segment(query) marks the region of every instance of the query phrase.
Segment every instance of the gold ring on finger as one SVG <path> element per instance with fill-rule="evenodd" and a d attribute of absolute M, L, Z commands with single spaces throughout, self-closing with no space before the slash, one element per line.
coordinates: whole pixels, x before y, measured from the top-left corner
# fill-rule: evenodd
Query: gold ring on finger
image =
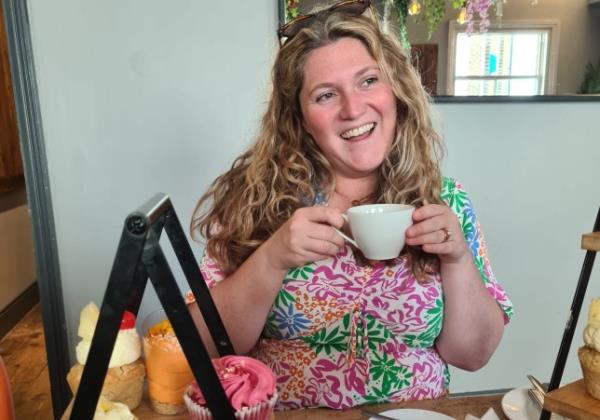
<path fill-rule="evenodd" d="M 452 232 L 445 228 L 440 229 L 444 232 L 444 236 L 445 235 L 443 240 L 442 243 L 448 242 L 452 237 Z"/>

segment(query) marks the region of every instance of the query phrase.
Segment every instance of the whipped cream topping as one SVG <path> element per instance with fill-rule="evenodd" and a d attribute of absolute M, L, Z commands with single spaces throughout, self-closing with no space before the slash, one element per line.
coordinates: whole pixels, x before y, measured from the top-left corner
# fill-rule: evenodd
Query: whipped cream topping
<path fill-rule="evenodd" d="M 227 356 L 217 359 L 213 359 L 213 364 L 225 392 L 232 406 L 235 410 L 239 410 L 244 407 L 251 407 L 266 401 L 275 393 L 275 387 L 276 383 L 274 375 L 270 368 L 261 362 L 255 359 L 243 356 Z M 195 381 L 191 387 L 189 393 L 190 398 L 195 402 L 201 405 L 207 404 L 198 385 Z"/>
<path fill-rule="evenodd" d="M 584 342 L 587 346 L 596 350 L 596 351 L 600 351 L 600 298 L 594 298 L 591 303 L 588 314 L 588 323 L 585 328 L 583 334 Z"/>
<path fill-rule="evenodd" d="M 141 340 L 135 329 L 135 315 L 125 310 L 109 364 L 109 368 L 117 367 L 134 362 L 141 356 Z M 88 355 L 95 330 L 99 317 L 99 310 L 94 302 L 91 302 L 83 308 L 80 314 L 80 319 L 78 329 L 78 335 L 81 339 L 76 348 L 76 358 L 79 364 L 84 365 Z"/>
<path fill-rule="evenodd" d="M 127 405 L 119 402 L 114 402 L 107 399 L 101 395 L 95 412 L 93 420 L 133 420 L 137 418 L 132 414 Z"/>
<path fill-rule="evenodd" d="M 109 364 L 109 368 L 117 367 L 134 362 L 141 356 L 141 343 L 140 338 L 136 330 L 133 327 L 132 329 L 120 330 L 118 333 Z M 76 356 L 78 363 L 84 365 L 86 361 L 91 345 L 91 340 L 84 338 L 76 345 Z"/>

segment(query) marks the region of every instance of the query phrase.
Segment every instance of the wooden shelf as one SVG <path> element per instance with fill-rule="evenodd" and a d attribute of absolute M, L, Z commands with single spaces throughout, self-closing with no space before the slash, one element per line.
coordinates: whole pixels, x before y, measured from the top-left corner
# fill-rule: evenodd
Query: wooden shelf
<path fill-rule="evenodd" d="M 600 400 L 591 397 L 586 391 L 583 379 L 577 381 L 566 385 L 546 394 L 544 400 L 544 408 L 549 411 L 574 419 L 592 420 L 600 418 Z"/>
<path fill-rule="evenodd" d="M 593 232 L 591 233 L 583 234 L 582 237 L 581 248 L 589 251 L 593 251 L 600 252 L 600 232 Z"/>

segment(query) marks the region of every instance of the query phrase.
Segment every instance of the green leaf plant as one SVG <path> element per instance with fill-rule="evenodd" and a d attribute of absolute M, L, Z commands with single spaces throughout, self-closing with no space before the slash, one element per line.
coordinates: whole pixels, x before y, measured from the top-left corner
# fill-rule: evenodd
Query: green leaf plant
<path fill-rule="evenodd" d="M 600 59 L 595 67 L 592 62 L 588 62 L 585 68 L 585 72 L 583 80 L 577 93 L 582 94 L 600 94 Z"/>

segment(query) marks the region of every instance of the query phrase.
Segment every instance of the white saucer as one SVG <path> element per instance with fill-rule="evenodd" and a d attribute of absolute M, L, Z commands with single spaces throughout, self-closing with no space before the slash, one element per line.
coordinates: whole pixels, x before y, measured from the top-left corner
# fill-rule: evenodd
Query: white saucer
<path fill-rule="evenodd" d="M 542 411 L 537 404 L 531 400 L 528 394 L 528 387 L 520 387 L 512 390 L 505 394 L 502 400 L 502 409 L 505 415 L 511 420 L 538 420 Z M 567 420 L 567 419 L 557 414 L 553 413 L 551 417 L 552 420 Z"/>
<path fill-rule="evenodd" d="M 456 420 L 451 417 L 444 414 L 432 411 L 427 410 L 415 409 L 394 409 L 390 410 L 379 413 L 397 420 Z M 369 419 L 374 420 L 374 418 Z"/>

